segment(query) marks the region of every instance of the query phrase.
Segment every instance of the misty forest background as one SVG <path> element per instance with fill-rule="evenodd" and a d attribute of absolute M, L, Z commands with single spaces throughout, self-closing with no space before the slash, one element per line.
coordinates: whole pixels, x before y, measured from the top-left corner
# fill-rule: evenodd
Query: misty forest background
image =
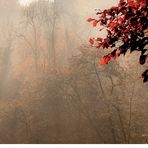
<path fill-rule="evenodd" d="M 136 56 L 138 56 L 136 52 L 131 55 L 127 54 L 125 57 L 121 57 L 115 62 L 110 63 L 105 66 L 98 65 L 98 59 L 108 51 L 102 50 L 98 51 L 89 45 L 88 40 L 90 36 L 95 34 L 96 32 L 86 21 L 87 18 L 94 15 L 94 9 L 97 8 L 103 9 L 117 4 L 117 0 L 106 0 L 102 1 L 94 0 L 55 0 L 54 4 L 47 1 L 39 1 L 35 3 L 31 3 L 29 7 L 24 7 L 20 6 L 17 0 L 0 0 L 0 143 L 144 143 L 148 142 L 148 93 L 147 89 L 148 83 L 143 84 L 142 80 L 139 77 L 144 68 L 139 65 Z"/>

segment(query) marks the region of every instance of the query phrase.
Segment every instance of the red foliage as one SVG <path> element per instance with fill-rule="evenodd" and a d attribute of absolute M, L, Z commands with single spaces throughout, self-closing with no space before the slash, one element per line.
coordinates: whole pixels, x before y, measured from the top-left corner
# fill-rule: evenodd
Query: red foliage
<path fill-rule="evenodd" d="M 90 18 L 89 17 L 87 21 L 92 23 L 94 28 L 95 27 L 96 27 L 99 21 L 95 19 Z"/>
<path fill-rule="evenodd" d="M 105 56 L 101 59 L 99 63 L 102 65 L 107 64 L 108 64 L 110 60 L 114 61 L 114 60 L 118 59 L 116 58 L 120 56 L 120 52 L 117 52 L 117 50 L 114 50 L 113 52 Z"/>
<path fill-rule="evenodd" d="M 120 0 L 120 1 L 117 7 L 113 7 L 109 9 L 105 9 L 104 11 L 100 11 L 100 9 L 95 15 L 99 18 L 97 19 L 89 18 L 87 21 L 93 24 L 94 27 L 98 26 L 97 25 L 101 26 L 107 30 L 107 34 L 106 38 L 103 39 L 99 37 L 97 39 L 91 38 L 89 41 L 92 45 L 99 49 L 100 48 L 114 50 L 111 53 L 103 57 L 99 63 L 102 64 L 108 64 L 109 60 L 114 60 L 122 54 L 124 54 L 124 56 L 129 49 L 132 54 L 133 51 L 137 51 L 141 52 L 140 60 L 139 60 L 142 65 L 146 63 L 148 55 L 148 48 L 147 50 L 148 38 L 147 36 L 148 32 L 148 0 Z M 120 40 L 120 46 L 117 45 Z M 143 78 L 145 83 L 145 78 L 147 75 Z M 99 29 L 100 32 L 103 29 Z"/>
<path fill-rule="evenodd" d="M 94 39 L 92 38 L 90 38 L 89 41 L 91 45 L 94 45 Z"/>
<path fill-rule="evenodd" d="M 108 56 L 103 57 L 100 61 L 99 63 L 102 65 L 107 64 L 108 64 L 108 63 L 110 60 L 111 59 L 110 56 L 106 55 Z"/>

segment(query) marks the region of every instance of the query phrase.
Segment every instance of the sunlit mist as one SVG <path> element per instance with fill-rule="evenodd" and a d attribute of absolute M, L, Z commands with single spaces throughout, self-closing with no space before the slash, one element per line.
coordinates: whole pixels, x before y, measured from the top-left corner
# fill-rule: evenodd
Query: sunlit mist
<path fill-rule="evenodd" d="M 28 7 L 32 2 L 36 2 L 40 0 L 19 0 L 19 4 L 24 7 Z M 54 0 L 43 0 L 45 1 L 54 2 Z"/>

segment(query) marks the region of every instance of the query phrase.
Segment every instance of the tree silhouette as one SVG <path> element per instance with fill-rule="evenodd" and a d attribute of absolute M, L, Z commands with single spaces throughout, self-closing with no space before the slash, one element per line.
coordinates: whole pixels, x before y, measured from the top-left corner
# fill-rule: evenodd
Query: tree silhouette
<path fill-rule="evenodd" d="M 96 10 L 96 18 L 89 18 L 87 21 L 93 24 L 93 27 L 99 26 L 99 32 L 106 28 L 107 34 L 105 38 L 98 37 L 96 38 L 90 38 L 89 41 L 92 46 L 94 46 L 99 49 L 102 48 L 111 50 L 111 52 L 107 55 L 102 58 L 99 63 L 103 65 L 104 64 L 108 64 L 110 60 L 116 60 L 121 54 L 125 55 L 129 50 L 132 54 L 133 51 L 137 51 L 141 52 L 141 54 L 139 58 L 139 62 L 142 66 L 143 65 L 147 62 L 148 52 L 147 46 L 148 42 L 148 35 L 147 37 L 148 31 L 148 1 L 146 0 L 120 0 L 118 6 L 111 7 L 110 9 L 105 9 L 104 11 L 98 10 Z M 146 82 L 148 81 L 148 68 L 142 75 L 143 81 Z"/>

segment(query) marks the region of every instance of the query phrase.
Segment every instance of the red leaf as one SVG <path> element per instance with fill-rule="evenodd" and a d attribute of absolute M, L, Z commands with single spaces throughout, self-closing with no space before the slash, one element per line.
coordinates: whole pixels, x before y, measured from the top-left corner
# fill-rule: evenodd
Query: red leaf
<path fill-rule="evenodd" d="M 90 44 L 93 45 L 94 45 L 94 38 L 90 38 L 89 41 Z"/>
<path fill-rule="evenodd" d="M 103 65 L 108 64 L 108 63 L 111 59 L 112 58 L 108 55 L 104 57 L 99 61 L 99 64 Z"/>
<path fill-rule="evenodd" d="M 128 2 L 130 7 L 136 7 L 136 3 L 130 0 L 129 2 Z"/>
<path fill-rule="evenodd" d="M 102 42 L 103 39 L 98 37 L 96 40 L 96 41 L 101 42 Z"/>
<path fill-rule="evenodd" d="M 99 21 L 91 18 L 89 18 L 88 17 L 87 22 L 93 22 L 93 26 L 96 27 Z"/>
<path fill-rule="evenodd" d="M 98 49 L 102 47 L 102 43 L 101 43 L 95 48 L 99 48 Z"/>
<path fill-rule="evenodd" d="M 104 43 L 106 43 L 110 41 L 110 38 L 105 38 L 104 41 Z"/>
<path fill-rule="evenodd" d="M 117 26 L 117 24 L 113 22 L 111 22 L 109 26 L 110 26 L 110 29 L 112 29 Z"/>
<path fill-rule="evenodd" d="M 88 18 L 87 21 L 90 22 L 94 21 L 94 19 L 90 18 Z"/>
<path fill-rule="evenodd" d="M 124 18 L 119 18 L 118 20 L 121 24 L 124 20 Z"/>
<path fill-rule="evenodd" d="M 145 18 L 147 16 L 147 12 L 145 12 L 144 14 Z"/>
<path fill-rule="evenodd" d="M 142 31 L 142 26 L 140 26 L 139 30 Z"/>
<path fill-rule="evenodd" d="M 125 42 L 128 42 L 129 41 L 128 37 L 126 37 L 122 40 Z"/>
<path fill-rule="evenodd" d="M 98 30 L 101 31 L 105 28 L 101 28 L 101 29 Z"/>
<path fill-rule="evenodd" d="M 133 32 L 137 29 L 133 27 L 131 28 Z"/>
<path fill-rule="evenodd" d="M 98 23 L 97 19 L 96 21 L 95 19 L 93 22 L 93 27 L 96 27 Z"/>
<path fill-rule="evenodd" d="M 146 3 L 142 2 L 140 4 L 141 7 L 146 7 Z"/>

